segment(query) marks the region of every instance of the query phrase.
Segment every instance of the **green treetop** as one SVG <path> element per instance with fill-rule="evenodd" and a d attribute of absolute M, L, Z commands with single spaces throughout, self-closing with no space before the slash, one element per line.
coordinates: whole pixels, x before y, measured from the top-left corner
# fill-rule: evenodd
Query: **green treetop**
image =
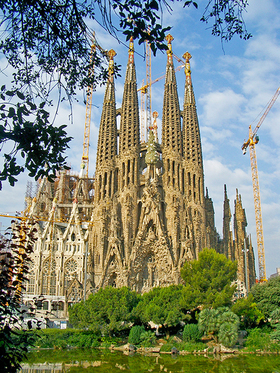
<path fill-rule="evenodd" d="M 227 259 L 225 255 L 217 253 L 214 249 L 205 249 L 199 253 L 198 260 L 194 260 L 185 263 L 181 271 L 181 275 L 189 292 L 192 296 L 194 305 L 203 305 L 203 307 L 213 307 L 215 308 L 231 304 L 232 299 L 236 286 L 231 284 L 236 279 L 237 269 L 237 263 Z"/>

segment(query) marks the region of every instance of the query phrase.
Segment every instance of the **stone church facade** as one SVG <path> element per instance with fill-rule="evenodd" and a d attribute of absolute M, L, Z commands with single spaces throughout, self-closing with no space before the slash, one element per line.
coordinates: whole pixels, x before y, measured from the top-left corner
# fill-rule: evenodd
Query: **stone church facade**
<path fill-rule="evenodd" d="M 183 110 L 180 109 L 173 60 L 171 37 L 169 37 L 163 103 L 161 144 L 157 140 L 157 135 L 153 128 L 149 130 L 148 142 L 140 142 L 139 112 L 133 42 L 130 43 L 121 109 L 116 108 L 113 68 L 113 53 L 110 53 L 109 75 L 105 93 L 99 132 L 95 178 L 88 178 L 63 171 L 52 184 L 43 179 L 40 183 L 36 197 L 29 201 L 28 214 L 38 218 L 38 238 L 32 256 L 32 266 L 25 296 L 26 302 L 39 295 L 44 296 L 46 309 L 55 304 L 58 311 L 65 312 L 67 305 L 87 297 L 89 293 L 106 286 L 125 286 L 142 293 L 156 286 L 165 286 L 181 283 L 180 270 L 186 261 L 197 259 L 200 251 L 205 247 L 212 247 L 229 258 L 238 262 L 238 296 L 245 294 L 255 281 L 254 254 L 250 238 L 246 233 L 247 222 L 240 195 L 236 194 L 235 209 L 232 228 L 230 206 L 225 186 L 224 199 L 223 236 L 221 240 L 215 228 L 213 204 L 207 189 L 205 194 L 201 141 L 189 60 L 191 56 L 185 52 L 185 86 Z M 120 116 L 120 128 L 117 127 L 117 116 Z"/>

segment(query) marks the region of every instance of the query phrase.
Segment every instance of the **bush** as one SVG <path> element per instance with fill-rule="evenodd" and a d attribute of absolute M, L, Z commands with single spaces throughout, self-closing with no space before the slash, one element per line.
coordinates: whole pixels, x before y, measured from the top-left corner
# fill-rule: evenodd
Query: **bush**
<path fill-rule="evenodd" d="M 197 324 L 186 324 L 183 331 L 183 340 L 188 342 L 192 341 L 193 342 L 199 341 L 200 340 L 202 336 L 202 332 L 199 329 Z"/>
<path fill-rule="evenodd" d="M 245 345 L 250 351 L 253 351 L 258 349 L 265 350 L 269 350 L 269 346 L 271 341 L 269 333 L 265 330 L 259 329 L 260 328 L 251 329 L 246 340 Z"/>
<path fill-rule="evenodd" d="M 139 326 L 140 325 L 136 325 L 131 328 L 128 339 L 128 342 L 134 345 L 139 345 L 141 341 L 141 333 L 142 335 L 145 331 L 145 329 L 143 325 Z"/>
<path fill-rule="evenodd" d="M 200 313 L 198 321 L 198 326 L 200 331 L 207 335 L 212 335 L 215 341 L 223 344 L 228 347 L 233 346 L 236 342 L 238 338 L 239 321 L 239 317 L 231 311 L 224 307 L 216 309 L 205 309 Z"/>
<path fill-rule="evenodd" d="M 154 346 L 156 342 L 156 338 L 154 332 L 150 331 L 144 331 L 141 335 L 140 337 L 141 341 L 141 346 L 145 347 L 149 347 Z"/>
<path fill-rule="evenodd" d="M 227 347 L 231 347 L 237 342 L 238 338 L 238 325 L 233 323 L 228 322 L 224 322 L 220 327 L 218 335 L 218 339 L 220 343 Z"/>
<path fill-rule="evenodd" d="M 279 342 L 280 342 L 280 325 L 278 324 L 276 328 L 271 334 L 271 338 Z"/>
<path fill-rule="evenodd" d="M 207 346 L 202 342 L 183 342 L 185 341 L 179 342 L 172 337 L 171 337 L 166 344 L 162 345 L 161 347 L 161 351 L 164 352 L 170 352 L 174 346 L 176 348 L 180 351 L 186 351 L 190 352 L 197 351 L 203 351 Z"/>
<path fill-rule="evenodd" d="M 97 340 L 97 336 L 90 331 L 86 331 L 71 329 L 62 330 L 58 329 L 42 329 L 42 330 L 34 332 L 35 331 L 29 332 L 34 336 L 35 340 L 35 345 L 41 348 L 52 348 L 56 347 L 61 348 L 74 347 L 78 347 L 82 348 L 87 347 L 95 347 L 99 344 Z"/>

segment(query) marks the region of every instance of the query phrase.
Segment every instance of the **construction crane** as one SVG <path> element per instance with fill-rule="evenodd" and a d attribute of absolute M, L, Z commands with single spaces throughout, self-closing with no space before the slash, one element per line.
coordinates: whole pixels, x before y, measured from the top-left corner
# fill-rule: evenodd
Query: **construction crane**
<path fill-rule="evenodd" d="M 83 149 L 82 162 L 81 169 L 83 169 L 83 174 L 86 178 L 88 177 L 89 157 L 89 151 L 90 129 L 91 115 L 92 103 L 93 87 L 93 83 L 88 86 L 87 90 L 86 109 L 85 123 L 84 134 Z M 89 71 L 89 78 L 91 79 L 94 75 L 94 57 L 97 47 L 102 54 L 102 55 L 107 57 L 107 52 L 100 46 L 98 44 L 95 37 L 95 32 L 93 32 L 92 43 L 91 47 L 90 60 L 90 64 L 92 67 Z"/>
<path fill-rule="evenodd" d="M 145 109 L 145 94 L 146 96 L 147 102 L 146 107 L 147 113 L 146 128 L 147 132 L 150 129 L 151 125 L 151 85 L 165 78 L 165 74 L 161 76 L 152 81 L 148 82 L 147 83 L 148 79 L 146 79 L 146 84 L 144 84 L 144 79 L 142 82 L 142 86 L 136 90 L 141 92 L 141 142 L 145 142 L 145 117 L 144 113 Z M 185 63 L 175 68 L 175 73 L 181 70 L 185 65 Z M 148 69 L 146 65 L 146 67 L 146 72 Z M 151 77 L 151 75 L 148 76 Z"/>
<path fill-rule="evenodd" d="M 264 250 L 263 227 L 262 221 L 261 206 L 260 193 L 258 173 L 256 153 L 255 144 L 259 143 L 259 137 L 257 136 L 257 132 L 267 115 L 280 93 L 280 87 L 279 87 L 272 98 L 269 102 L 267 106 L 254 131 L 253 132 L 250 124 L 249 129 L 249 136 L 248 140 L 244 142 L 242 146 L 243 154 L 245 155 L 248 147 L 249 147 L 250 153 L 251 166 L 253 189 L 254 200 L 255 214 L 256 223 L 257 245 L 258 251 L 259 273 L 259 281 L 262 282 L 266 281 L 265 251 Z"/>

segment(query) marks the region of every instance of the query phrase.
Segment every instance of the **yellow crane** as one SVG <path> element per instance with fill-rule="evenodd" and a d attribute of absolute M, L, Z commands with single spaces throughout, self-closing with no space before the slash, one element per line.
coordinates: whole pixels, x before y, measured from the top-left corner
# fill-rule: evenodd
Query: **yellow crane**
<path fill-rule="evenodd" d="M 92 106 L 93 84 L 90 84 L 87 89 L 86 110 L 85 121 L 84 136 L 83 147 L 82 164 L 81 168 L 85 169 L 84 170 L 84 175 L 87 179 L 88 175 L 89 159 L 89 148 L 90 132 L 91 112 Z M 94 57 L 97 47 L 103 55 L 107 57 L 107 53 L 97 42 L 95 36 L 95 32 L 93 32 L 90 59 L 90 64 L 92 67 L 89 72 L 89 78 L 92 78 L 94 74 Z"/>
<path fill-rule="evenodd" d="M 248 140 L 244 142 L 242 146 L 243 153 L 245 156 L 248 146 L 250 151 L 250 156 L 252 177 L 253 189 L 254 200 L 255 214 L 256 224 L 257 244 L 258 252 L 259 274 L 259 281 L 261 282 L 266 281 L 265 251 L 264 250 L 263 227 L 262 221 L 261 206 L 260 193 L 258 173 L 256 153 L 255 144 L 259 143 L 259 139 L 257 135 L 257 132 L 267 115 L 280 93 L 280 86 L 276 91 L 272 98 L 269 102 L 254 131 L 253 132 L 250 124 L 249 129 L 249 136 Z"/>
<path fill-rule="evenodd" d="M 141 142 L 145 142 L 145 132 L 146 132 L 153 127 L 151 120 L 152 114 L 151 116 L 152 111 L 151 106 L 151 85 L 165 78 L 165 74 L 159 77 L 152 81 L 151 78 L 151 56 L 149 51 L 146 57 L 146 84 L 144 84 L 144 79 L 142 82 L 142 86 L 136 90 L 141 92 Z M 175 69 L 175 73 L 181 70 L 185 65 L 185 63 L 182 64 Z M 146 131 L 145 128 L 145 94 L 146 96 L 146 127 Z M 178 62 L 184 62 L 180 59 L 175 57 Z M 147 43 L 146 50 L 150 49 L 149 43 L 148 45 Z M 148 56 L 149 53 L 149 58 Z M 154 119 L 154 114 L 153 117 Z"/>

